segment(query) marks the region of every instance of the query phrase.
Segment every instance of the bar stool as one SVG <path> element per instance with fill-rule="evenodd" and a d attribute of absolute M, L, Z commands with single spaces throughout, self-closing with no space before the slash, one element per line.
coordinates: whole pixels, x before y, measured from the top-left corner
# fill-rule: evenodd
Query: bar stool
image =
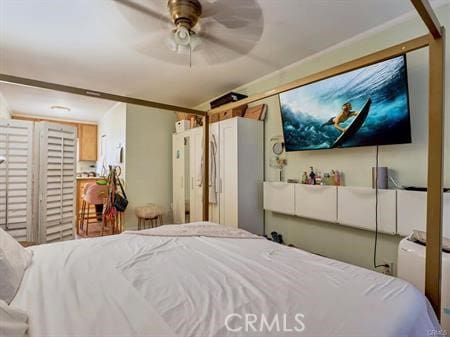
<path fill-rule="evenodd" d="M 150 203 L 144 206 L 138 207 L 135 208 L 135 214 L 138 219 L 138 230 L 145 229 L 148 221 L 150 224 L 150 228 L 156 227 L 163 224 L 163 216 L 165 209 L 158 205 Z"/>
<path fill-rule="evenodd" d="M 107 196 L 107 186 L 103 185 L 98 185 L 94 183 L 92 184 L 87 184 L 84 189 L 82 199 L 81 211 L 79 215 L 79 231 L 85 231 L 85 235 L 89 237 L 89 225 L 91 222 L 91 220 L 95 220 L 94 223 L 101 223 L 101 235 L 104 236 L 104 228 L 103 213 L 102 215 L 104 200 Z M 91 214 L 91 208 L 94 208 L 92 212 Z"/>

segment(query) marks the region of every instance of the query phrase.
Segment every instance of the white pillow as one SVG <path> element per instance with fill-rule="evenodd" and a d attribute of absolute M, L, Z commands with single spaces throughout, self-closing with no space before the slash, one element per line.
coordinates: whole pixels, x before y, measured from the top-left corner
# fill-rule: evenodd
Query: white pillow
<path fill-rule="evenodd" d="M 27 336 L 28 324 L 28 317 L 25 311 L 15 308 L 7 305 L 5 301 L 0 300 L 0 337 L 20 337 Z"/>
<path fill-rule="evenodd" d="M 6 232 L 0 228 L 0 300 L 4 300 L 8 304 L 12 301 L 18 289 L 24 274 L 25 269 L 30 265 L 32 257 L 32 252 L 24 248 L 13 238 Z"/>

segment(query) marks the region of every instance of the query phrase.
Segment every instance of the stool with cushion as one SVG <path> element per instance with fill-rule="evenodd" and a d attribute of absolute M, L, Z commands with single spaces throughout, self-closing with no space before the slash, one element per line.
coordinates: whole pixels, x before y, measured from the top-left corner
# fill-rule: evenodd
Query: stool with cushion
<path fill-rule="evenodd" d="M 159 205 L 153 204 L 147 204 L 147 205 L 135 208 L 135 214 L 138 219 L 138 230 L 145 229 L 146 227 L 146 223 L 149 222 L 151 228 L 158 226 L 163 224 L 163 216 L 165 209 Z"/>
<path fill-rule="evenodd" d="M 107 196 L 107 186 L 101 185 L 94 184 L 87 184 L 84 189 L 83 193 L 79 224 L 80 230 L 84 230 L 87 237 L 89 234 L 89 225 L 92 219 L 97 223 L 102 222 L 101 235 L 105 234 L 104 233 L 104 225 L 102 217 L 103 204 L 105 199 Z M 91 215 L 90 208 L 95 205 L 95 211 L 94 209 Z"/>

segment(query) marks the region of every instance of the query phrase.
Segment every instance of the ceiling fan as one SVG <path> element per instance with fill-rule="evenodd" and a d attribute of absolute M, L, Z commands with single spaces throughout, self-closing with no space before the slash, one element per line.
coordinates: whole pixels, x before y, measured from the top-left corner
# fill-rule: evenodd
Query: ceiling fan
<path fill-rule="evenodd" d="M 171 63 L 185 64 L 187 60 L 191 66 L 193 61 L 197 64 L 204 62 L 211 64 L 223 63 L 247 54 L 252 50 L 261 37 L 263 30 L 263 17 L 261 9 L 255 0 L 114 0 L 120 6 L 120 10 L 130 23 L 136 27 L 140 33 L 139 42 L 134 45 L 137 50 L 152 57 Z M 155 22 L 160 24 L 155 26 Z"/>

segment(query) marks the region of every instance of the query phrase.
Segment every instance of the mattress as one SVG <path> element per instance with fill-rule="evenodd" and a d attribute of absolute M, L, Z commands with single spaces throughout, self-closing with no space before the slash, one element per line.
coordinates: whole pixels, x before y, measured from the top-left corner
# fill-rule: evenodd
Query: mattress
<path fill-rule="evenodd" d="M 117 236 L 88 239 L 30 247 L 34 253 L 32 264 L 27 270 L 18 292 L 12 303 L 29 313 L 30 336 L 298 336 L 332 336 L 423 337 L 440 328 L 426 298 L 412 285 L 399 279 L 274 243 L 265 239 L 194 236 L 160 236 L 125 233 Z"/>

